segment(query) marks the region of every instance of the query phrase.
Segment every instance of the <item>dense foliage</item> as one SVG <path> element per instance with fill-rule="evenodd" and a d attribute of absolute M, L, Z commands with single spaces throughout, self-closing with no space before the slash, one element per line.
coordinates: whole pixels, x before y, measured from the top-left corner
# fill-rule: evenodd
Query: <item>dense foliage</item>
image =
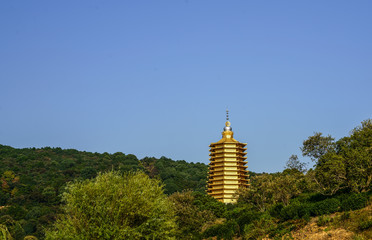
<path fill-rule="evenodd" d="M 135 155 L 117 152 L 113 154 L 105 153 L 95 153 L 79 151 L 72 149 L 66 149 L 45 147 L 40 149 L 34 148 L 17 149 L 8 146 L 0 145 L 0 225 L 6 226 L 15 239 L 22 239 L 28 235 L 34 235 L 40 239 L 44 238 L 43 228 L 54 222 L 58 213 L 60 213 L 61 196 L 65 189 L 66 183 L 76 180 L 92 179 L 100 172 L 115 170 L 122 173 L 139 170 L 147 173 L 150 177 L 158 179 L 165 183 L 164 189 L 165 193 L 170 194 L 188 189 L 200 192 L 205 192 L 205 181 L 207 174 L 207 165 L 200 163 L 188 163 L 184 161 L 176 161 L 163 157 L 159 159 L 153 158 L 145 158 L 139 161 Z"/>
<path fill-rule="evenodd" d="M 165 202 L 170 203 L 171 208 L 165 207 L 170 223 L 167 228 L 170 238 L 174 233 L 177 239 L 206 239 L 216 237 L 220 239 L 232 239 L 238 237 L 245 239 L 260 239 L 266 237 L 277 239 L 284 237 L 291 237 L 291 232 L 302 227 L 313 217 L 318 217 L 317 224 L 322 227 L 331 221 L 327 214 L 344 212 L 337 221 L 338 226 L 353 226 L 352 230 L 359 239 L 372 237 L 372 214 L 357 211 L 371 203 L 372 159 L 372 120 L 367 120 L 350 132 L 349 136 L 336 140 L 330 136 L 324 136 L 320 133 L 316 133 L 304 141 L 302 148 L 303 155 L 311 158 L 315 165 L 309 169 L 293 154 L 289 159 L 283 172 L 258 174 L 251 173 L 249 188 L 240 190 L 237 194 L 238 200 L 237 204 L 223 204 L 205 194 L 207 168 L 205 164 L 176 161 L 163 157 L 159 159 L 151 158 L 137 159 L 134 155 L 80 152 L 75 150 L 63 150 L 59 148 L 25 149 L 17 149 L 0 145 L 0 184 L 0 233 L 4 236 L 10 235 L 15 239 L 22 239 L 27 235 L 37 236 L 40 240 L 44 238 L 43 227 L 50 229 L 47 235 L 50 239 L 63 238 L 57 235 L 71 215 L 71 204 L 75 202 L 95 209 L 101 206 L 111 206 L 100 211 L 91 211 L 89 207 L 72 212 L 82 212 L 74 218 L 80 224 L 86 224 L 85 220 L 92 218 L 92 226 L 97 226 L 96 215 L 108 211 L 107 217 L 111 217 L 110 207 L 128 200 L 112 197 L 95 200 L 100 188 L 114 192 L 121 188 L 125 189 L 126 180 L 122 180 L 124 185 L 120 185 L 114 176 L 101 181 L 105 174 L 97 174 L 115 171 L 116 177 L 135 176 L 142 176 L 143 183 L 138 179 L 131 189 L 148 194 L 140 188 L 151 182 L 161 199 L 165 199 L 164 191 L 168 196 Z M 126 214 L 135 214 L 137 209 L 126 209 Z M 147 211 L 151 214 L 141 220 L 148 221 L 152 219 L 151 211 Z M 138 218 L 134 217 L 128 224 L 138 223 Z M 79 191 L 88 194 L 86 198 L 79 194 Z M 125 229 L 119 222 L 111 221 Z M 149 232 L 146 237 L 156 236 Z M 56 214 L 62 214 L 57 221 Z M 65 204 L 61 206 L 61 196 Z M 92 237 L 102 239 L 106 237 Z M 99 232 L 104 235 L 110 234 Z"/>
<path fill-rule="evenodd" d="M 173 206 L 163 191 L 160 181 L 155 179 L 150 179 L 148 176 L 141 172 L 125 174 L 120 174 L 116 172 L 108 172 L 103 174 L 99 174 L 95 179 L 82 181 L 75 181 L 67 185 L 66 190 L 62 196 L 62 200 L 66 203 L 63 207 L 64 214 L 61 215 L 54 224 L 53 229 L 46 232 L 46 239 L 79 239 L 83 240 L 88 239 L 107 239 L 111 240 L 120 239 L 174 239 L 175 233 L 175 217 L 173 211 Z"/>

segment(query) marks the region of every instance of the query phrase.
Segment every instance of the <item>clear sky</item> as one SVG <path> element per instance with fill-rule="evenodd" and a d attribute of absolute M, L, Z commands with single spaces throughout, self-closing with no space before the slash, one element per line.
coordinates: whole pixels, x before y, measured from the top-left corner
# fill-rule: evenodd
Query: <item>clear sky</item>
<path fill-rule="evenodd" d="M 294 1 L 218 1 L 214 0 L 98 1 L 40 1 L 25 1 L 0 1 L 0 143 L 18 148 L 51 146 L 97 152 L 121 152 L 134 154 L 141 158 L 148 156 L 164 156 L 177 160 L 208 163 L 209 144 L 220 139 L 225 120 L 225 111 L 228 106 L 235 139 L 248 144 L 248 169 L 257 172 L 270 172 L 281 171 L 291 154 L 301 155 L 299 148 L 304 140 L 316 131 L 339 138 L 348 135 L 350 130 L 372 115 L 372 1 Z"/>

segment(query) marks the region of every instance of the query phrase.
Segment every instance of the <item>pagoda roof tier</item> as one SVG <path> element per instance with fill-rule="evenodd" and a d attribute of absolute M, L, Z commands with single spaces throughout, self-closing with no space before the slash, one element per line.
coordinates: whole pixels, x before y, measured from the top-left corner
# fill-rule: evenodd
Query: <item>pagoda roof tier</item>
<path fill-rule="evenodd" d="M 241 146 L 234 146 L 224 145 L 220 144 L 222 145 L 210 145 L 210 151 L 217 149 L 237 149 L 244 150 L 244 151 L 248 149 Z"/>
<path fill-rule="evenodd" d="M 212 188 L 210 187 L 207 189 L 213 191 L 211 192 L 215 191 L 219 191 L 228 190 L 229 191 L 233 190 L 234 191 L 235 190 L 236 191 L 240 188 L 232 188 L 222 187 L 218 188 L 214 187 Z"/>
<path fill-rule="evenodd" d="M 234 172 L 243 171 L 245 170 L 249 167 L 245 166 L 232 166 L 236 168 L 237 169 L 230 169 L 228 170 L 223 168 L 226 167 L 231 167 L 229 166 L 210 166 L 208 167 L 209 171 L 209 172 L 213 172 L 230 171 L 236 171 Z"/>
<path fill-rule="evenodd" d="M 232 162 L 243 162 L 248 158 L 242 157 L 230 157 L 230 159 L 226 158 L 222 158 L 218 157 L 220 158 L 210 158 L 210 163 L 215 163 Z"/>
<path fill-rule="evenodd" d="M 213 186 L 226 185 L 239 185 L 239 180 L 237 179 L 234 180 L 238 182 L 234 183 L 225 183 L 225 181 L 235 181 L 232 179 L 225 179 L 223 180 L 218 180 L 219 183 L 215 183 L 218 181 L 212 181 L 209 185 L 209 186 Z"/>
<path fill-rule="evenodd" d="M 213 157 L 213 156 L 209 158 L 210 161 L 217 162 L 224 162 L 224 161 L 228 162 L 232 162 L 232 161 L 236 162 L 237 160 L 239 161 L 243 161 L 247 159 L 247 157 L 237 156 L 231 157 L 225 156 L 219 157 L 221 156 L 217 157 Z M 220 161 L 217 161 L 218 160 Z"/>
<path fill-rule="evenodd" d="M 222 197 L 218 198 L 220 197 L 214 197 L 217 199 L 234 199 L 234 198 L 230 196 L 233 194 L 229 193 L 211 193 L 208 195 L 218 195 L 216 196 L 220 195 Z M 229 196 L 230 197 L 225 197 L 225 196 Z"/>
<path fill-rule="evenodd" d="M 244 166 L 245 168 L 239 166 L 239 169 L 236 165 L 236 169 L 216 169 L 219 168 L 223 168 L 223 166 L 209 166 L 209 171 L 208 171 L 209 173 L 216 172 L 225 172 L 223 171 L 229 172 L 233 172 L 246 171 L 248 170 L 244 170 L 248 167 Z"/>
<path fill-rule="evenodd" d="M 244 174 L 240 174 L 236 172 L 234 173 L 225 173 L 217 172 L 219 173 L 212 172 L 214 173 L 210 173 L 213 177 L 226 176 L 237 177 L 241 176 L 245 176 Z"/>
<path fill-rule="evenodd" d="M 245 169 L 239 166 L 233 166 L 237 168 L 235 169 L 222 169 L 225 167 L 230 167 L 228 166 L 209 166 L 208 169 L 209 169 L 209 173 L 214 172 L 222 172 L 226 171 L 229 172 L 233 172 L 246 171 Z M 223 168 L 221 169 L 216 169 L 218 168 Z"/>
<path fill-rule="evenodd" d="M 239 174 L 240 172 L 244 172 L 244 173 L 248 172 L 247 167 L 245 168 L 241 168 L 233 170 L 221 169 L 215 169 L 214 167 L 210 167 L 208 172 L 209 174 L 222 173 L 224 172 L 229 173 L 234 173 Z"/>
<path fill-rule="evenodd" d="M 250 175 L 246 174 L 248 172 L 239 171 L 241 172 L 234 171 L 236 172 L 210 172 L 210 175 L 214 177 L 225 176 L 248 176 Z"/>
<path fill-rule="evenodd" d="M 239 172 L 235 172 L 235 174 L 221 174 L 221 172 L 210 172 L 212 173 L 208 176 L 208 180 L 219 180 L 221 176 L 225 176 L 225 175 L 229 177 L 240 176 L 244 176 L 249 177 L 250 175 L 245 172 L 241 171 Z M 219 177 L 218 178 L 218 179 L 215 178 Z M 230 177 L 229 179 L 231 179 Z"/>
<path fill-rule="evenodd" d="M 223 155 L 228 154 L 233 154 L 242 155 L 246 155 L 247 153 L 242 150 L 243 151 L 237 151 L 233 152 L 227 151 L 221 151 L 217 152 L 211 151 L 210 152 L 209 156 L 212 156 L 218 154 L 225 154 Z M 240 150 L 242 149 L 237 149 Z"/>
<path fill-rule="evenodd" d="M 212 142 L 209 146 L 222 145 L 225 143 L 233 143 L 244 147 L 245 145 L 246 147 L 247 143 L 242 143 L 238 141 L 233 138 L 223 138 L 217 142 L 213 143 Z"/>
<path fill-rule="evenodd" d="M 228 160 L 233 161 L 229 159 L 242 159 L 244 160 L 248 158 L 246 157 L 242 154 L 237 155 L 239 154 L 236 155 L 238 156 L 231 156 L 227 155 L 219 156 L 210 156 L 209 160 L 213 161 L 215 159 L 225 159 L 227 162 Z"/>

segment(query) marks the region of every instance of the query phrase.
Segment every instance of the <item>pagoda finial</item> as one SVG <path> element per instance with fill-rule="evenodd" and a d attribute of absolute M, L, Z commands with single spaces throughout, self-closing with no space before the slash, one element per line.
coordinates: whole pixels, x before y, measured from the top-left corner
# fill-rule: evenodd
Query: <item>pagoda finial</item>
<path fill-rule="evenodd" d="M 226 109 L 226 122 L 225 124 L 224 131 L 232 131 L 231 124 L 229 121 L 229 111 L 230 110 Z"/>

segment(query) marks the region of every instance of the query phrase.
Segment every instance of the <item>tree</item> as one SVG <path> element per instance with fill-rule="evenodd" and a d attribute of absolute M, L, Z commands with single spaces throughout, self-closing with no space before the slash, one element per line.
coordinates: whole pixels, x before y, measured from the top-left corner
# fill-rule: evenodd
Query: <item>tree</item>
<path fill-rule="evenodd" d="M 275 202 L 276 203 L 280 202 L 284 204 L 286 206 L 288 205 L 291 198 L 299 195 L 303 190 L 301 187 L 301 183 L 304 181 L 304 177 L 303 173 L 299 172 L 296 172 L 288 173 L 284 170 L 283 173 L 276 174 L 272 185 L 273 193 L 273 198 Z"/>
<path fill-rule="evenodd" d="M 243 204 L 249 204 L 255 207 L 259 211 L 264 212 L 270 205 L 274 203 L 273 190 L 274 178 L 272 174 L 263 174 L 251 178 L 251 185 L 247 188 L 240 188 L 237 192 L 238 199 L 238 203 Z"/>
<path fill-rule="evenodd" d="M 330 136 L 322 138 L 321 133 L 317 133 L 306 140 L 302 149 L 304 156 L 308 156 L 317 161 L 315 169 L 308 175 L 307 179 L 315 182 L 317 186 L 316 190 L 327 195 L 333 195 L 339 190 L 344 188 L 357 193 L 369 190 L 372 182 L 372 121 L 369 119 L 362 122 L 361 126 L 354 128 L 351 132 L 350 136 L 342 138 L 336 142 Z"/>
<path fill-rule="evenodd" d="M 316 167 L 314 175 L 314 180 L 317 184 L 319 188 L 319 192 L 326 195 L 333 195 L 339 190 L 346 187 L 346 171 L 343 157 L 338 155 L 334 153 L 327 153 L 323 158 L 325 159 L 324 162 Z"/>
<path fill-rule="evenodd" d="M 333 138 L 329 135 L 325 137 L 321 135 L 323 134 L 318 132 L 317 132 L 313 135 L 315 136 L 310 136 L 308 139 L 303 142 L 303 147 L 301 148 L 303 155 L 303 156 L 307 156 L 311 158 L 311 160 L 316 162 L 316 164 L 318 164 L 318 160 L 325 154 L 330 151 L 333 151 L 335 148 L 334 138 Z"/>
<path fill-rule="evenodd" d="M 181 193 L 177 192 L 173 194 L 168 198 L 173 202 L 177 218 L 177 223 L 181 232 L 178 236 L 178 238 L 191 239 L 196 238 L 199 236 L 203 229 L 208 223 L 211 224 L 216 218 L 213 213 L 209 210 L 201 210 L 195 203 L 195 197 L 191 191 L 185 191 Z"/>
<path fill-rule="evenodd" d="M 347 184 L 350 190 L 354 192 L 361 192 L 369 190 L 372 182 L 372 119 L 367 119 L 360 124 L 362 125 L 352 129 L 350 137 L 345 137 L 337 141 L 337 151 L 339 155 L 343 157 L 346 172 Z"/>
<path fill-rule="evenodd" d="M 298 160 L 298 156 L 296 155 L 291 155 L 291 156 L 287 162 L 286 163 L 286 169 L 288 169 L 292 171 L 297 171 L 303 173 L 305 173 L 307 171 L 306 167 L 306 163 L 303 163 Z"/>
<path fill-rule="evenodd" d="M 68 184 L 62 198 L 65 203 L 63 208 L 64 214 L 59 217 L 52 228 L 46 231 L 46 239 L 173 239 L 176 227 L 173 208 L 171 203 L 163 192 L 163 187 L 158 180 L 151 179 L 142 172 L 121 174 L 117 172 L 111 172 L 100 174 L 94 179 L 78 181 Z"/>

